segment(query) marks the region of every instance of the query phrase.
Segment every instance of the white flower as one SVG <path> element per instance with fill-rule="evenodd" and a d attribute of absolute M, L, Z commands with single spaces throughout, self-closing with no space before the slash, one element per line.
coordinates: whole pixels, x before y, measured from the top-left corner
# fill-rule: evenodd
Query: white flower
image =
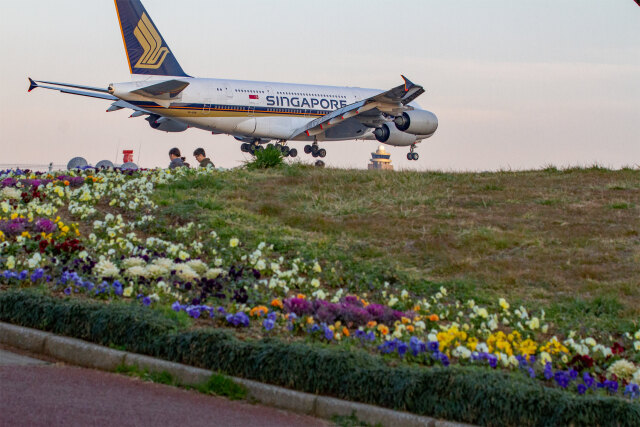
<path fill-rule="evenodd" d="M 640 385 L 640 369 L 639 369 L 637 370 L 636 370 L 632 377 L 632 382 L 636 384 Z"/>
<path fill-rule="evenodd" d="M 256 262 L 255 267 L 256 269 L 261 271 L 266 269 L 266 262 L 262 259 L 261 259 Z"/>
<path fill-rule="evenodd" d="M 127 276 L 133 278 L 142 277 L 146 277 L 147 273 L 147 269 L 144 267 L 137 265 L 136 265 L 126 269 L 125 274 Z"/>
<path fill-rule="evenodd" d="M 178 258 L 183 261 L 187 260 L 189 258 L 189 254 L 186 252 L 182 250 L 180 250 L 178 254 Z"/>
<path fill-rule="evenodd" d="M 118 276 L 120 272 L 117 266 L 110 261 L 106 259 L 101 259 L 94 267 L 94 274 L 101 278 L 113 278 Z"/>
<path fill-rule="evenodd" d="M 389 307 L 393 307 L 398 301 L 398 300 L 399 299 L 394 296 L 389 299 L 388 305 Z"/>
<path fill-rule="evenodd" d="M 315 278 L 311 280 L 311 286 L 315 288 L 318 288 L 320 285 L 320 281 L 316 278 Z"/>
<path fill-rule="evenodd" d="M 640 331 L 639 329 L 636 333 L 635 331 L 634 337 L 636 340 L 640 340 Z"/>
<path fill-rule="evenodd" d="M 313 267 L 313 271 L 318 272 L 316 273 L 321 273 L 322 271 L 322 269 L 318 262 L 315 262 L 314 266 Z"/>
<path fill-rule="evenodd" d="M 187 281 L 191 281 L 196 280 L 200 277 L 199 276 L 192 268 L 185 264 L 180 264 L 176 265 L 176 275 L 182 280 Z"/>
<path fill-rule="evenodd" d="M 404 290 L 402 290 L 400 296 L 402 300 L 408 299 L 409 295 L 408 291 Z"/>
<path fill-rule="evenodd" d="M 471 351 L 467 348 L 464 346 L 458 346 L 453 350 L 452 354 L 456 357 L 463 359 L 469 359 L 471 356 Z"/>
<path fill-rule="evenodd" d="M 613 363 L 606 371 L 615 375 L 621 379 L 629 380 L 633 377 L 635 372 L 637 369 L 635 365 L 631 362 L 624 359 L 622 359 Z"/>
<path fill-rule="evenodd" d="M 481 318 L 486 319 L 488 316 L 488 312 L 486 308 L 479 308 L 478 310 L 477 308 L 477 313 Z"/>
<path fill-rule="evenodd" d="M 131 267 L 138 266 L 143 267 L 141 266 L 146 266 L 146 262 L 143 259 L 135 257 L 131 257 L 133 258 L 128 258 L 122 261 L 122 264 L 123 268 L 127 269 Z"/>
<path fill-rule="evenodd" d="M 167 269 L 163 266 L 155 264 L 151 264 L 146 267 L 146 273 L 148 273 L 144 276 L 147 277 L 156 278 L 168 275 L 169 271 L 168 269 Z"/>
<path fill-rule="evenodd" d="M 319 289 L 312 293 L 312 295 L 316 298 L 321 300 L 325 300 L 326 298 L 326 293 L 321 289 Z"/>
<path fill-rule="evenodd" d="M 9 199 L 20 200 L 21 198 L 21 191 L 15 188 L 11 187 L 5 187 L 0 194 L 1 198 L 5 199 Z"/>
<path fill-rule="evenodd" d="M 239 244 L 239 239 L 236 238 L 232 238 L 231 240 L 230 238 L 229 245 L 232 249 L 233 248 L 237 247 Z"/>
<path fill-rule="evenodd" d="M 195 260 L 191 260 L 185 264 L 192 268 L 195 272 L 201 275 L 205 273 L 206 272 L 208 268 L 206 264 L 198 259 Z"/>
<path fill-rule="evenodd" d="M 526 322 L 530 329 L 533 330 L 539 329 L 540 325 L 539 319 L 537 317 L 533 317 L 530 321 Z"/>
<path fill-rule="evenodd" d="M 503 298 L 500 298 L 499 301 L 499 305 L 506 311 L 508 310 L 510 306 L 508 302 Z"/>
<path fill-rule="evenodd" d="M 206 278 L 211 280 L 215 279 L 221 275 L 223 271 L 223 270 L 219 268 L 216 268 L 207 270 L 205 276 Z"/>
<path fill-rule="evenodd" d="M 594 338 L 590 337 L 589 337 L 584 340 L 584 342 L 585 344 L 591 347 L 593 347 L 597 344 Z"/>
<path fill-rule="evenodd" d="M 639 352 L 640 352 L 640 341 L 636 341 L 632 344 L 634 345 L 634 349 Z"/>

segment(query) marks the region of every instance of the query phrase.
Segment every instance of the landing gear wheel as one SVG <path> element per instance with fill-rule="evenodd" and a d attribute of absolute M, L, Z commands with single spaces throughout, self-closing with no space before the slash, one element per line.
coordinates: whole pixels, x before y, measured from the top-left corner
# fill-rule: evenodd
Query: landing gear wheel
<path fill-rule="evenodd" d="M 310 145 L 305 145 L 304 147 L 304 151 L 307 155 L 308 154 L 312 153 L 312 146 Z"/>
<path fill-rule="evenodd" d="M 327 156 L 326 155 L 327 153 L 325 149 L 319 149 L 317 152 L 319 157 L 323 158 Z"/>
<path fill-rule="evenodd" d="M 413 153 L 412 154 L 413 160 L 416 161 L 419 159 L 419 154 L 415 152 Z"/>
<path fill-rule="evenodd" d="M 290 149 L 289 153 L 289 157 L 293 158 L 297 157 L 298 154 L 297 149 L 293 148 L 291 149 Z"/>
<path fill-rule="evenodd" d="M 319 155 L 318 151 L 315 151 L 311 153 L 314 158 L 317 158 Z"/>
<path fill-rule="evenodd" d="M 407 158 L 409 161 L 413 160 L 413 153 L 409 152 L 411 153 L 407 153 Z"/>
<path fill-rule="evenodd" d="M 290 148 L 286 146 L 281 146 L 281 151 L 283 156 L 286 157 L 290 154 Z"/>

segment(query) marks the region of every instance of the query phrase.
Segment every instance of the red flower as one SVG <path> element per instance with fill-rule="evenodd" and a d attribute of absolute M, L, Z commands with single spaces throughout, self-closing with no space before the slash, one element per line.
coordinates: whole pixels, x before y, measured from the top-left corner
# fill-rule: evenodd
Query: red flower
<path fill-rule="evenodd" d="M 570 366 L 574 367 L 578 371 L 582 371 L 582 370 L 591 368 L 594 364 L 593 360 L 590 356 L 586 355 L 575 355 L 569 363 Z"/>
<path fill-rule="evenodd" d="M 624 347 L 619 343 L 617 342 L 615 342 L 611 348 L 612 353 L 615 355 L 624 353 L 625 351 Z"/>

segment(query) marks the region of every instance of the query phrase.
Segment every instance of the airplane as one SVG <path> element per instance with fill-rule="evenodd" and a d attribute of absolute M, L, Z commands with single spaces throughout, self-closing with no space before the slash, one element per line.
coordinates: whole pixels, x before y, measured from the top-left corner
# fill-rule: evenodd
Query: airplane
<path fill-rule="evenodd" d="M 320 143 L 358 139 L 375 140 L 388 145 L 409 147 L 408 160 L 418 160 L 419 156 L 415 150 L 418 143 L 434 134 L 439 124 L 436 115 L 421 108 L 414 100 L 426 91 L 403 76 L 404 83 L 387 91 L 361 88 L 203 78 L 193 77 L 185 73 L 144 7 L 140 0 L 114 0 L 132 81 L 110 84 L 105 88 L 29 79 L 29 93 L 36 88 L 56 90 L 63 93 L 113 101 L 107 112 L 129 109 L 134 111 L 129 117 L 145 117 L 152 129 L 168 132 L 183 132 L 190 128 L 206 130 L 215 135 L 228 134 L 241 142 L 241 151 L 253 154 L 272 140 L 284 156 L 297 157 L 297 150 L 286 145 L 290 141 L 305 141 L 304 152 L 320 158 L 326 157 L 326 149 L 320 147 Z"/>

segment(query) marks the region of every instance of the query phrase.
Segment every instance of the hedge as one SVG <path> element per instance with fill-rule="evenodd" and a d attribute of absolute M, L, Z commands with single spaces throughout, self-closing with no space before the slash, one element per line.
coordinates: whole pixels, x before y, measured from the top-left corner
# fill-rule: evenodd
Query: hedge
<path fill-rule="evenodd" d="M 446 367 L 390 366 L 380 357 L 361 351 L 348 350 L 317 344 L 289 343 L 274 339 L 242 341 L 229 332 L 211 328 L 182 331 L 176 322 L 149 308 L 125 304 L 110 304 L 69 299 L 63 300 L 29 291 L 0 291 L 0 321 L 44 330 L 101 344 L 122 347 L 130 351 L 302 391 L 321 394 L 454 421 L 493 426 L 511 425 L 526 426 L 559 425 L 603 425 L 640 426 L 640 404 L 616 397 L 590 395 L 580 396 L 558 389 L 548 388 L 522 375 L 480 368 L 455 366 Z"/>

